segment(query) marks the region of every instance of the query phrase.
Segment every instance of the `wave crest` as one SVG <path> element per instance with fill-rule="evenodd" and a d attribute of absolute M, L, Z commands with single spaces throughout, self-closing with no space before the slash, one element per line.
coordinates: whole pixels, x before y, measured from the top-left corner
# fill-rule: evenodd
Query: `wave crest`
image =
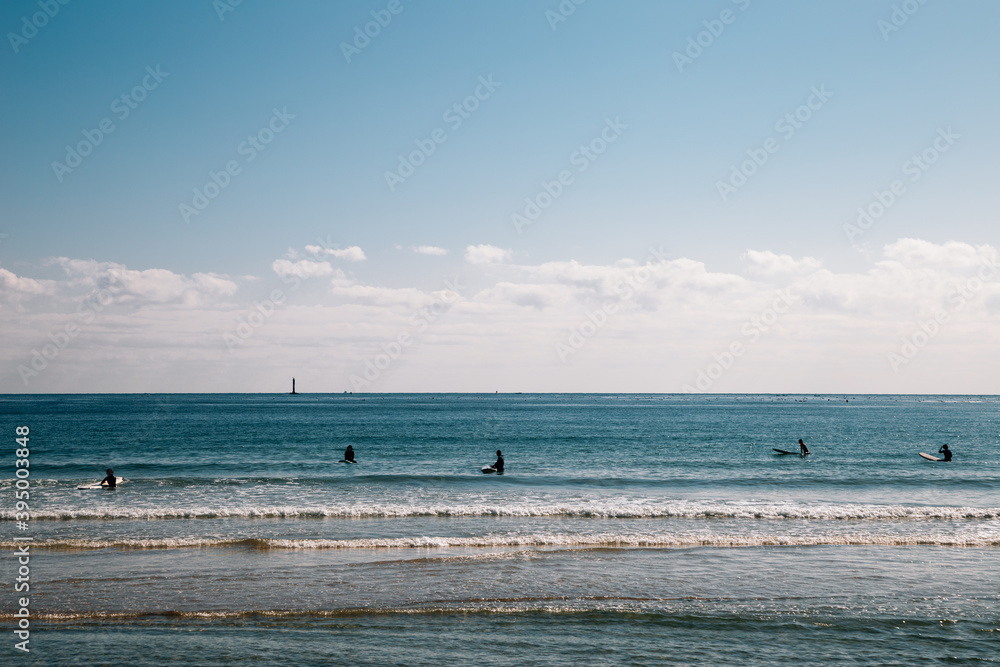
<path fill-rule="evenodd" d="M 944 506 L 862 505 L 828 504 L 824 505 L 750 504 L 672 502 L 668 503 L 594 503 L 580 506 L 565 505 L 509 504 L 504 505 L 472 504 L 460 506 L 417 506 L 401 504 L 388 504 L 365 506 L 314 507 L 274 506 L 221 508 L 215 507 L 194 507 L 190 509 L 126 507 L 91 509 L 69 509 L 32 512 L 32 521 L 105 520 L 154 520 L 242 518 L 251 519 L 285 518 L 292 519 L 327 518 L 363 519 L 372 518 L 467 517 L 512 517 L 517 518 L 550 517 L 610 519 L 733 519 L 854 521 L 907 520 L 987 520 L 1000 519 L 1000 508 L 949 507 Z M 0 520 L 13 521 L 15 517 L 13 512 L 0 512 Z"/>
<path fill-rule="evenodd" d="M 855 533 L 799 536 L 720 534 L 716 535 L 620 534 L 581 535 L 546 533 L 465 537 L 439 536 L 422 536 L 391 538 L 329 539 L 299 539 L 247 538 L 241 539 L 197 538 L 119 539 L 100 540 L 66 539 L 33 543 L 31 549 L 70 550 L 92 550 L 110 548 L 145 550 L 152 549 L 235 547 L 263 550 L 312 550 L 491 548 L 617 548 L 766 547 L 774 546 L 792 547 L 836 545 L 841 546 L 893 546 L 1000 547 L 1000 535 L 936 535 L 930 534 L 885 536 L 875 533 Z M 2 547 L 15 546 L 14 542 L 0 541 Z"/>

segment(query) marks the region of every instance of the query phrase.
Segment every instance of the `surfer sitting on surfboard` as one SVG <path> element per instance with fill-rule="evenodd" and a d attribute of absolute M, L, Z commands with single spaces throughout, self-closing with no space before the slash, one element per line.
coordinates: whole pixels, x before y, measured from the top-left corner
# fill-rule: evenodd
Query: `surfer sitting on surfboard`
<path fill-rule="evenodd" d="M 803 456 L 807 455 L 810 453 L 803 441 L 804 440 L 800 439 L 799 438 L 798 443 L 800 446 L 800 455 Z"/>
<path fill-rule="evenodd" d="M 344 460 L 351 463 L 355 462 L 354 453 L 352 446 L 348 445 L 345 451 L 344 456 Z"/>
<path fill-rule="evenodd" d="M 108 487 L 113 489 L 116 488 L 116 478 L 114 474 L 113 469 L 109 468 L 106 472 L 107 472 L 107 477 L 100 482 L 102 486 L 106 484 Z"/>
<path fill-rule="evenodd" d="M 952 453 L 947 444 L 945 444 L 939 449 L 939 453 L 943 454 L 943 461 L 948 462 L 952 460 Z"/>
<path fill-rule="evenodd" d="M 504 468 L 504 460 L 500 449 L 496 450 L 497 460 L 493 465 L 493 468 L 499 473 L 503 472 Z"/>

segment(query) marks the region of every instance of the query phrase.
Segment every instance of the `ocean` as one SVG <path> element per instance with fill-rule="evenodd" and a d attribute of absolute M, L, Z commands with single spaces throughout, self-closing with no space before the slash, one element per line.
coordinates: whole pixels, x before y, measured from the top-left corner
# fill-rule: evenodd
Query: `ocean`
<path fill-rule="evenodd" d="M 160 394 L 0 396 L 7 470 L 0 485 L 3 563 L 4 664 L 348 664 L 375 665 L 803 664 L 1000 663 L 1000 398 L 994 396 L 468 394 Z M 100 480 L 109 466 L 126 481 L 114 490 L 78 490 L 76 486 Z M 923 460 L 947 442 L 955 454 L 949 464 Z M 777 455 L 772 448 L 795 450 L 801 437 L 812 453 L 807 457 Z M 480 473 L 503 450 L 505 475 Z M 339 463 L 348 444 L 359 463 Z"/>

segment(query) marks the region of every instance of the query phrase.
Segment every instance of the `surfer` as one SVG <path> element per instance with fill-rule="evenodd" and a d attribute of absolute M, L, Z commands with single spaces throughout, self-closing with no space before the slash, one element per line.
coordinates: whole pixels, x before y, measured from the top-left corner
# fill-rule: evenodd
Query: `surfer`
<path fill-rule="evenodd" d="M 798 439 L 798 443 L 800 447 L 800 456 L 810 455 L 810 453 L 802 439 Z"/>
<path fill-rule="evenodd" d="M 348 445 L 345 451 L 344 456 L 344 460 L 348 462 L 354 463 L 355 461 L 354 455 L 354 451 L 351 445 Z"/>
<path fill-rule="evenodd" d="M 943 461 L 948 462 L 952 460 L 952 453 L 947 444 L 945 444 L 939 449 L 939 453 L 943 454 Z"/>
<path fill-rule="evenodd" d="M 500 449 L 496 450 L 497 460 L 493 465 L 494 470 L 495 469 L 497 473 L 502 473 L 504 470 L 504 460 Z"/>
<path fill-rule="evenodd" d="M 116 478 L 114 474 L 113 469 L 110 468 L 106 470 L 107 475 L 101 482 L 102 486 L 106 484 L 109 488 L 113 489 L 116 488 Z"/>

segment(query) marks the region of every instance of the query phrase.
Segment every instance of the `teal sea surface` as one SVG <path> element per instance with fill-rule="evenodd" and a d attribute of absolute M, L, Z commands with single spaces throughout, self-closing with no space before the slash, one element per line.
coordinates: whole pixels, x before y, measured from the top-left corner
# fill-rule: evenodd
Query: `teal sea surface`
<path fill-rule="evenodd" d="M 4 664 L 260 664 L 485 665 L 678 664 L 992 664 L 1000 662 L 1000 398 L 991 396 L 464 394 L 0 395 L 0 415 L 10 454 L 0 487 L 3 561 L 0 615 L 8 630 Z M 29 595 L 30 654 L 16 650 L 19 597 Z M 30 591 L 16 593 L 19 549 L 30 548 Z M 76 488 L 102 478 L 108 466 L 126 480 L 116 490 Z M 504 475 L 481 474 L 500 448 L 506 461 Z M 947 442 L 955 454 L 950 463 L 923 460 Z M 15 451 L 27 448 L 30 465 L 18 478 Z M 796 450 L 802 437 L 811 455 L 779 455 L 773 449 Z M 340 463 L 347 445 L 353 446 L 358 464 Z M 27 485 L 26 518 L 14 496 Z M 17 427 L 27 427 L 28 441 L 17 445 Z"/>

